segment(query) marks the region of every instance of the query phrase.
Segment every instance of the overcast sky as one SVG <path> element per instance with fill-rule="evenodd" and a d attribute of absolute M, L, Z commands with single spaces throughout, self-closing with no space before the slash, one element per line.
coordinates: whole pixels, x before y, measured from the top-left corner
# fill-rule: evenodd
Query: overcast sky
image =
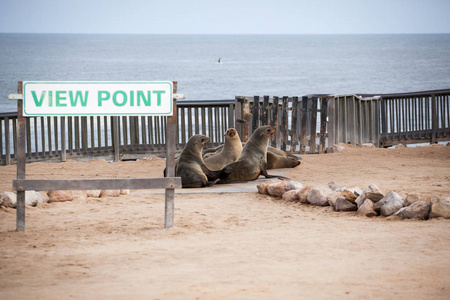
<path fill-rule="evenodd" d="M 124 33 L 147 34 L 367 34 L 402 33 L 450 33 L 450 0 L 0 0 L 0 32 L 55 33 Z"/>

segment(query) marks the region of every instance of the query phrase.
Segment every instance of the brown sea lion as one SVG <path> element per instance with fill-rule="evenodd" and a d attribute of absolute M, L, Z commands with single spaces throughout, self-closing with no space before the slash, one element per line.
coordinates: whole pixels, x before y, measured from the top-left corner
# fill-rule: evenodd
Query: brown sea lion
<path fill-rule="evenodd" d="M 293 157 L 278 155 L 268 150 L 267 155 L 267 169 L 289 168 L 293 168 L 301 164 L 301 161 Z"/>
<path fill-rule="evenodd" d="M 205 155 L 203 157 L 205 165 L 211 170 L 220 170 L 226 165 L 235 161 L 240 155 L 242 151 L 242 145 L 241 141 L 237 132 L 233 127 L 227 130 L 225 137 L 225 141 L 223 146 L 220 151 L 215 152 L 209 156 Z"/>
<path fill-rule="evenodd" d="M 211 172 L 204 163 L 202 156 L 202 149 L 205 144 L 209 143 L 210 138 L 206 136 L 197 134 L 191 137 L 182 151 L 178 159 L 175 172 L 177 177 L 181 177 L 183 188 L 195 188 L 214 185 L 218 181 L 217 177 L 219 172 Z"/>
<path fill-rule="evenodd" d="M 262 126 L 256 129 L 244 147 L 240 156 L 235 162 L 228 164 L 222 169 L 223 173 L 220 176 L 220 183 L 226 183 L 236 181 L 249 181 L 256 180 L 260 175 L 264 175 L 267 178 L 274 178 L 289 179 L 282 176 L 269 175 L 267 172 L 267 151 L 269 139 L 276 131 L 276 127 L 265 125 L 267 126 Z"/>

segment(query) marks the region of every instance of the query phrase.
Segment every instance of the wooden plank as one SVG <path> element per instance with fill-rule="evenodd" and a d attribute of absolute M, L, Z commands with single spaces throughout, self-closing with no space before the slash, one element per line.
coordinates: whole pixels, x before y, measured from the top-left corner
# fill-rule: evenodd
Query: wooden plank
<path fill-rule="evenodd" d="M 287 142 L 288 118 L 288 98 L 287 96 L 283 96 L 282 102 L 282 106 L 281 115 L 282 113 L 281 120 L 280 132 L 281 142 L 281 150 L 286 151 Z"/>
<path fill-rule="evenodd" d="M 176 175 L 175 172 L 175 147 L 177 131 L 177 103 L 175 99 L 173 101 L 173 115 L 167 118 L 166 143 L 166 176 L 173 180 L 177 179 L 177 185 L 173 184 L 165 190 L 165 228 L 173 227 L 174 223 L 174 195 L 175 193 L 174 188 L 181 188 L 181 178 L 172 178 Z M 174 93 L 176 93 L 176 89 L 174 87 Z"/>
<path fill-rule="evenodd" d="M 273 99 L 272 111 L 271 126 L 275 126 L 277 130 L 273 136 L 271 138 L 271 145 L 272 147 L 276 147 L 277 145 L 277 140 L 279 128 L 278 123 L 278 116 L 279 98 L 276 96 L 274 96 Z"/>
<path fill-rule="evenodd" d="M 300 153 L 305 153 L 306 147 L 306 140 L 307 124 L 308 116 L 307 118 L 308 97 L 303 95 L 302 100 L 302 106 L 301 121 L 300 140 Z"/>
<path fill-rule="evenodd" d="M 432 104 L 431 102 L 432 108 L 431 114 L 432 126 L 431 140 L 430 143 L 432 144 L 436 143 L 438 121 L 437 104 L 437 100 L 435 94 L 432 94 L 431 98 Z"/>
<path fill-rule="evenodd" d="M 253 99 L 253 105 L 252 112 L 253 116 L 252 121 L 252 132 L 254 132 L 259 126 L 259 116 L 260 108 L 259 110 L 260 104 L 260 100 L 259 96 L 254 96 Z"/>
<path fill-rule="evenodd" d="M 293 97 L 292 102 L 292 106 L 291 125 L 291 146 L 290 150 L 291 154 L 296 152 L 296 148 L 298 141 L 297 125 L 298 119 L 298 97 Z"/>
<path fill-rule="evenodd" d="M 335 115 L 335 101 L 336 101 L 334 96 L 332 96 L 328 98 L 328 121 L 329 119 L 328 126 L 328 144 L 327 146 L 329 147 L 335 144 L 335 132 L 336 128 Z"/>
<path fill-rule="evenodd" d="M 120 159 L 119 155 L 120 149 L 120 143 L 119 138 L 120 140 L 119 133 L 119 121 L 118 116 L 113 116 L 112 118 L 111 116 L 112 122 L 112 138 L 113 152 L 113 156 L 114 162 L 118 162 Z"/>
<path fill-rule="evenodd" d="M 263 98 L 263 104 L 262 113 L 261 124 L 264 125 L 268 125 L 269 123 L 269 96 L 267 95 L 266 94 Z"/>
<path fill-rule="evenodd" d="M 310 144 L 309 142 L 310 149 L 309 153 L 316 153 L 316 139 L 317 119 L 317 109 L 318 101 L 317 97 L 313 97 L 312 100 L 311 112 L 310 129 Z"/>
<path fill-rule="evenodd" d="M 60 128 L 61 126 L 61 154 L 60 152 L 61 161 L 65 161 L 67 160 L 66 155 L 66 125 L 65 118 L 63 115 L 61 118 Z"/>
<path fill-rule="evenodd" d="M 25 146 L 26 132 L 26 123 L 25 118 L 23 115 L 23 101 L 24 100 L 20 99 L 16 101 L 18 105 L 17 111 L 18 119 L 18 133 L 17 150 L 15 153 L 17 164 L 17 180 L 25 180 L 26 176 L 26 159 Z M 17 191 L 16 196 L 17 196 L 16 211 L 16 231 L 25 231 L 25 191 Z M 18 94 L 23 94 L 23 87 L 22 82 L 18 82 Z"/>
<path fill-rule="evenodd" d="M 172 189 L 177 188 L 181 188 L 181 178 L 177 177 L 169 177 L 163 178 L 157 177 L 159 178 L 122 178 L 100 179 L 57 179 L 53 180 L 45 179 L 34 179 L 30 180 L 22 179 L 13 180 L 13 188 L 18 191 L 37 190 L 96 190 L 100 189 L 103 190 L 126 189 L 164 189 L 168 188 Z"/>
<path fill-rule="evenodd" d="M 319 153 L 325 153 L 326 147 L 326 143 L 327 123 L 328 101 L 328 97 L 322 97 L 321 100 L 321 104 L 320 125 L 320 138 Z"/>
<path fill-rule="evenodd" d="M 11 138 L 10 131 L 10 122 L 8 117 L 6 117 L 4 118 L 5 122 L 5 161 L 6 165 L 10 165 L 11 163 L 11 158 L 10 139 Z"/>

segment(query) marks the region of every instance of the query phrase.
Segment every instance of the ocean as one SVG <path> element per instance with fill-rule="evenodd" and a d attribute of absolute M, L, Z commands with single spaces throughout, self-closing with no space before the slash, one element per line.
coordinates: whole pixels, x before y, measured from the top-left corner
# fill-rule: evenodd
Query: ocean
<path fill-rule="evenodd" d="M 17 81 L 136 81 L 169 80 L 178 82 L 178 92 L 186 94 L 186 100 L 203 100 L 232 99 L 236 96 L 300 96 L 310 94 L 332 94 L 397 93 L 450 88 L 450 34 L 366 35 L 96 35 L 74 34 L 20 34 L 0 33 L 0 112 L 16 111 L 16 101 L 6 99 L 10 93 L 17 93 Z"/>

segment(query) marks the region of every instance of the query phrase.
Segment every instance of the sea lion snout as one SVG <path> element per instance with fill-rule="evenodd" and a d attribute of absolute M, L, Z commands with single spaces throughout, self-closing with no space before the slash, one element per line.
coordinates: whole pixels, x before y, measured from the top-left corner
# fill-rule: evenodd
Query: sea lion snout
<path fill-rule="evenodd" d="M 237 132 L 234 128 L 231 128 L 227 130 L 227 134 L 229 137 L 233 137 L 236 136 Z"/>
<path fill-rule="evenodd" d="M 202 145 L 205 145 L 209 143 L 210 142 L 210 138 L 205 136 L 206 137 L 202 137 L 200 141 L 201 141 Z"/>

